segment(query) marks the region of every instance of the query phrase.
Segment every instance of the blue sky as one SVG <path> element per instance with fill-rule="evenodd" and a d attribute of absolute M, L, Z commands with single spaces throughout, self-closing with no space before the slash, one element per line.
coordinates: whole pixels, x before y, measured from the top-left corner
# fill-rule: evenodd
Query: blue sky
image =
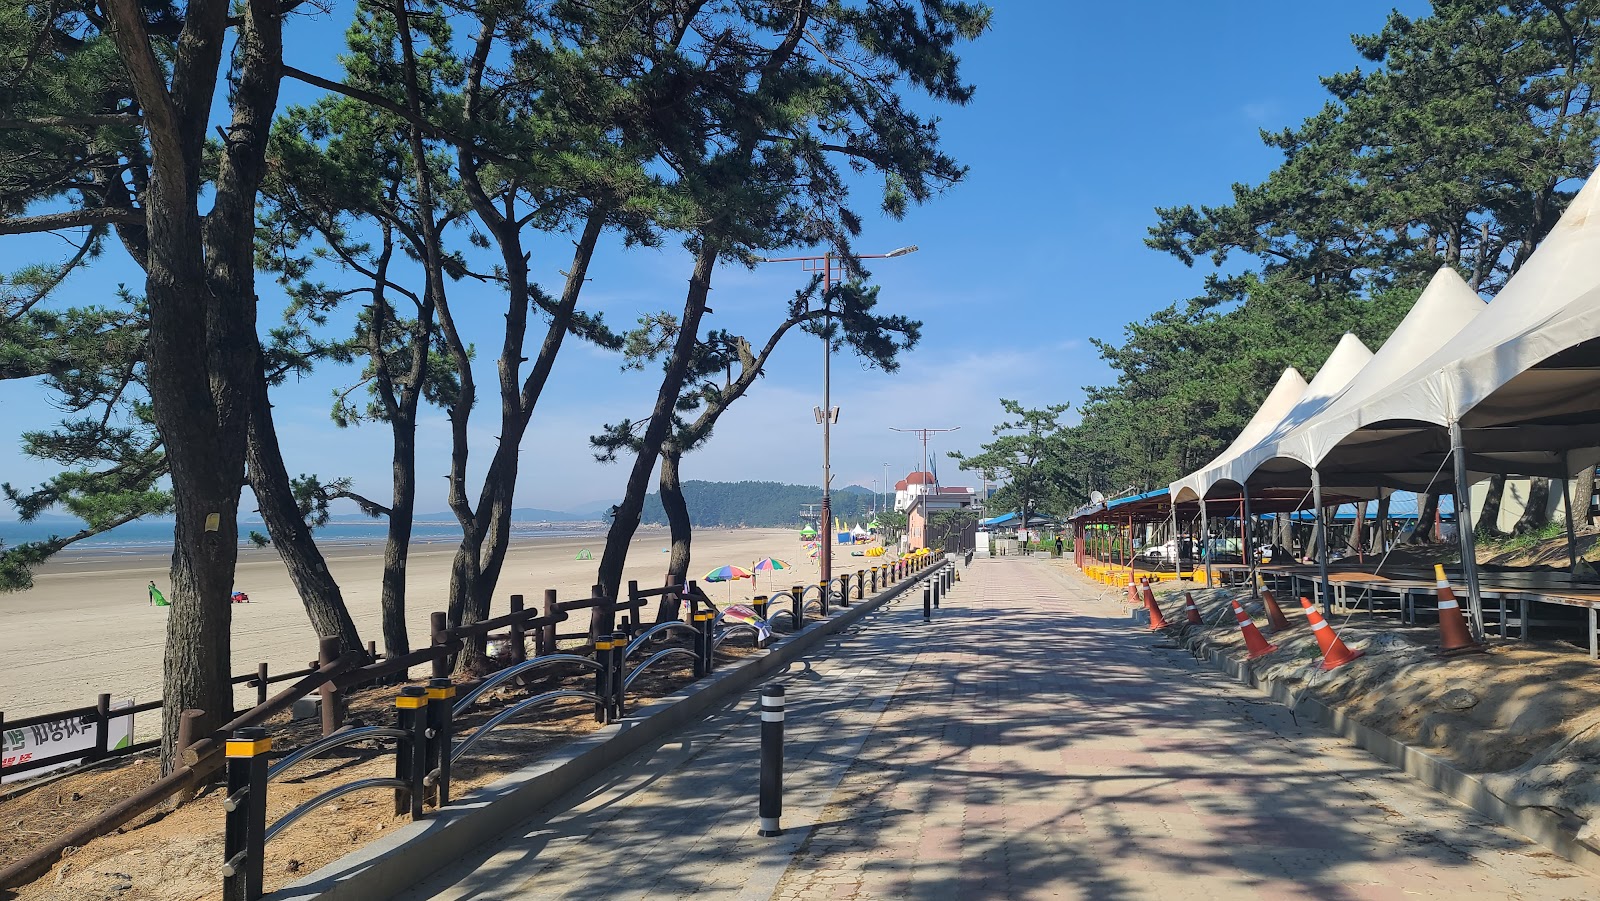
<path fill-rule="evenodd" d="M 1317 5 L 1264 2 L 1100 4 L 998 1 L 993 30 L 967 51 L 964 75 L 979 87 L 971 106 L 941 111 L 947 148 L 972 169 L 967 181 L 898 222 L 870 215 L 857 250 L 872 253 L 916 243 L 921 253 L 872 265 L 883 306 L 924 320 L 924 340 L 894 375 L 868 371 L 847 355 L 833 359 L 834 403 L 843 409 L 832 439 L 835 485 L 873 485 L 888 462 L 891 482 L 918 464 L 921 444 L 889 427 L 961 427 L 936 442 L 936 451 L 975 450 L 1001 416 L 997 397 L 1012 397 L 1031 405 L 1079 401 L 1084 385 L 1104 382 L 1109 374 L 1086 339 L 1117 337 L 1125 324 L 1197 292 L 1204 274 L 1142 245 L 1156 206 L 1225 202 L 1232 182 L 1258 180 L 1277 162 L 1256 131 L 1293 125 L 1320 108 L 1326 96 L 1316 78 L 1361 64 L 1347 36 L 1379 29 L 1393 4 L 1359 0 Z M 586 439 L 605 422 L 646 414 L 655 392 L 655 369 L 623 374 L 617 356 L 569 341 L 524 441 L 518 505 L 564 509 L 620 497 L 625 467 L 593 463 Z M 820 483 L 820 433 L 810 411 L 820 403 L 820 345 L 796 333 L 776 353 L 765 378 L 725 416 L 711 442 L 684 462 L 683 478 Z M 388 430 L 380 425 L 340 431 L 327 418 L 330 394 L 352 374 L 331 368 L 274 394 L 277 424 L 290 471 L 354 476 L 358 490 L 388 497 Z M 584 305 L 624 327 L 646 310 L 681 309 L 689 259 L 674 243 L 657 250 L 626 250 L 612 242 L 596 255 Z M 771 264 L 754 271 L 726 266 L 716 274 L 709 324 L 756 336 L 778 304 L 807 278 L 797 264 Z M 342 18 L 291 19 L 288 43 L 297 66 L 336 78 Z M 443 415 L 434 410 L 419 433 L 419 511 L 443 510 L 449 439 Z M 469 336 L 483 350 L 485 388 L 491 387 L 501 301 L 492 293 L 461 285 L 451 295 Z M 0 382 L 0 418 L 7 441 L 60 417 L 37 384 Z M 139 275 L 125 259 L 110 256 L 68 285 L 72 302 L 88 302 Z M 66 246 L 47 235 L 3 244 L 6 269 Z M 47 473 L 46 467 L 11 454 L 0 460 L 0 481 L 31 483 Z M 533 261 L 546 285 L 556 285 L 567 260 L 558 241 Z M 481 459 L 495 440 L 493 397 L 473 417 Z M 273 320 L 276 286 L 262 279 L 263 327 Z M 313 95 L 295 86 L 284 101 L 302 102 Z M 1408 15 L 1426 12 L 1426 3 L 1398 3 Z M 945 460 L 941 481 L 963 481 Z M 876 199 L 864 195 L 857 208 L 875 212 Z"/>

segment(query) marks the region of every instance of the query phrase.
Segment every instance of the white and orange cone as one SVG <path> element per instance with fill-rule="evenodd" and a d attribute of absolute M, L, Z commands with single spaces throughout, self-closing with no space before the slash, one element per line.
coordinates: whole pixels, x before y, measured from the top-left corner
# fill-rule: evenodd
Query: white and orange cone
<path fill-rule="evenodd" d="M 1282 632 L 1290 628 L 1290 623 L 1276 601 L 1272 591 L 1263 589 L 1262 594 L 1263 603 L 1269 624 L 1275 632 Z"/>
<path fill-rule="evenodd" d="M 1248 659 L 1255 659 L 1275 651 L 1277 647 L 1268 643 L 1258 628 L 1237 600 L 1229 600 L 1245 640 L 1248 653 Z"/>
<path fill-rule="evenodd" d="M 1150 616 L 1150 629 L 1154 631 L 1168 628 L 1170 624 L 1166 621 L 1155 599 L 1150 585 L 1147 581 L 1142 587 L 1144 602 Z"/>
<path fill-rule="evenodd" d="M 1333 670 L 1365 655 L 1363 651 L 1353 650 L 1343 643 L 1332 628 L 1317 610 L 1309 598 L 1302 596 L 1302 603 L 1309 623 L 1324 655 L 1324 660 L 1320 667 L 1324 670 Z"/>
<path fill-rule="evenodd" d="M 1203 620 L 1190 592 L 1185 591 L 1185 612 L 1188 624 L 1193 625 L 1203 625 Z"/>
<path fill-rule="evenodd" d="M 1485 650 L 1481 644 L 1474 640 L 1447 579 L 1442 565 L 1435 565 L 1440 635 L 1439 654 L 1445 656 L 1464 653 L 1481 652 Z"/>

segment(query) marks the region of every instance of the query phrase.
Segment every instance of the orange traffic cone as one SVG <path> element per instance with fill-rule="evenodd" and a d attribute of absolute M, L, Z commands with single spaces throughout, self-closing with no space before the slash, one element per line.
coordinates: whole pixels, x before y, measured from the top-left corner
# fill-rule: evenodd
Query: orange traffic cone
<path fill-rule="evenodd" d="M 1138 593 L 1137 586 L 1132 572 L 1130 571 L 1127 589 L 1128 595 L 1128 601 L 1132 606 L 1141 603 Z"/>
<path fill-rule="evenodd" d="M 1144 603 L 1150 615 L 1150 627 L 1151 631 L 1166 629 L 1170 624 L 1165 620 L 1147 581 L 1143 586 Z"/>
<path fill-rule="evenodd" d="M 1302 603 L 1313 632 L 1324 655 L 1324 660 L 1320 667 L 1324 670 L 1332 670 L 1355 660 L 1364 655 L 1364 651 L 1355 651 L 1346 646 L 1316 608 L 1308 597 L 1302 596 Z"/>
<path fill-rule="evenodd" d="M 1262 590 L 1262 597 L 1269 624 L 1277 633 L 1289 629 L 1290 624 L 1282 610 L 1276 602 L 1271 590 Z"/>
<path fill-rule="evenodd" d="M 1229 600 L 1245 639 L 1249 659 L 1255 659 L 1277 650 L 1276 646 L 1269 644 L 1249 616 L 1236 600 Z"/>
<path fill-rule="evenodd" d="M 1191 593 L 1186 591 L 1185 594 L 1185 611 L 1188 623 L 1192 625 L 1203 625 L 1203 620 L 1193 599 Z"/>
<path fill-rule="evenodd" d="M 1440 640 L 1438 652 L 1441 656 L 1485 651 L 1484 647 L 1474 640 L 1446 577 L 1442 565 L 1435 566 L 1438 601 Z"/>

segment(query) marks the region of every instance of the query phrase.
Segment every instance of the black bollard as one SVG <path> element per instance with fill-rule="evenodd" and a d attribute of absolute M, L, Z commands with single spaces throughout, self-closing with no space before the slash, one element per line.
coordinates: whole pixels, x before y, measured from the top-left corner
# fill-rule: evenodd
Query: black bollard
<path fill-rule="evenodd" d="M 923 614 L 925 622 L 931 621 L 933 602 L 933 589 L 931 581 L 924 581 L 923 586 Z"/>
<path fill-rule="evenodd" d="M 936 610 L 940 607 L 941 593 L 942 575 L 938 573 L 934 573 L 930 580 L 932 585 L 932 598 L 933 606 Z"/>
<path fill-rule="evenodd" d="M 780 820 L 782 812 L 783 780 L 783 753 L 785 706 L 785 687 L 781 684 L 770 684 L 763 687 L 761 694 L 761 734 L 759 790 L 759 837 L 773 837 L 783 835 Z"/>
<path fill-rule="evenodd" d="M 624 685 L 626 661 L 625 652 L 630 639 L 625 631 L 612 634 L 613 652 L 613 661 L 610 700 L 614 721 L 620 721 L 625 714 L 624 707 Z"/>
<path fill-rule="evenodd" d="M 793 585 L 791 591 L 792 630 L 796 632 L 800 631 L 804 623 L 804 585 Z"/>
<path fill-rule="evenodd" d="M 224 745 L 227 764 L 228 794 L 224 801 L 225 824 L 223 901 L 255 901 L 262 896 L 263 886 L 268 758 L 272 743 L 261 727 L 235 729 Z"/>
<path fill-rule="evenodd" d="M 769 601 L 767 595 L 756 595 L 752 600 L 752 605 L 757 615 L 764 624 L 768 621 L 768 607 Z M 758 629 L 757 637 L 755 643 L 757 648 L 766 648 L 768 644 L 767 640 L 761 637 L 761 634 Z"/>
<path fill-rule="evenodd" d="M 594 712 L 596 722 L 603 723 L 608 722 L 607 688 L 610 675 L 611 661 L 611 641 L 608 636 L 595 641 L 595 660 L 598 665 L 595 673 L 594 692 L 597 699 Z M 695 668 L 698 676 L 698 661 Z"/>
<path fill-rule="evenodd" d="M 395 789 L 395 814 L 400 815 L 409 812 L 413 820 L 423 817 L 424 779 L 426 770 L 427 748 L 426 728 L 428 697 L 426 688 L 419 686 L 404 686 L 396 699 L 397 727 L 409 736 L 399 741 L 396 750 L 395 777 L 408 783 L 409 789 Z"/>
<path fill-rule="evenodd" d="M 449 803 L 451 763 L 450 757 L 453 734 L 453 702 L 456 692 L 451 679 L 434 678 L 429 681 L 427 688 L 427 710 L 428 746 L 425 780 L 431 790 L 430 795 L 435 807 L 442 807 Z"/>
<path fill-rule="evenodd" d="M 709 675 L 714 672 L 713 649 L 715 615 L 709 611 L 701 614 L 699 654 L 700 652 L 701 658 L 702 675 Z"/>

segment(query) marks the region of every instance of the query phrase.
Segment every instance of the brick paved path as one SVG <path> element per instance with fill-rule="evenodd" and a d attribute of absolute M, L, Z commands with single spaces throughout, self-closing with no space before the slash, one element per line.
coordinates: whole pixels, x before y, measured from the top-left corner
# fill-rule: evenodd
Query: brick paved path
<path fill-rule="evenodd" d="M 977 563 L 930 627 L 920 623 L 920 596 L 889 609 L 786 674 L 790 706 L 786 835 L 776 840 L 755 837 L 756 694 L 573 793 L 547 816 L 417 891 L 415 899 L 650 898 L 777 899 L 907 898 L 952 899 L 1072 898 L 1363 899 L 1446 897 L 1600 899 L 1600 881 L 1318 731 L 1299 728 L 1284 709 L 1200 666 L 1120 618 L 1125 608 L 1046 560 L 1009 558 Z"/>

